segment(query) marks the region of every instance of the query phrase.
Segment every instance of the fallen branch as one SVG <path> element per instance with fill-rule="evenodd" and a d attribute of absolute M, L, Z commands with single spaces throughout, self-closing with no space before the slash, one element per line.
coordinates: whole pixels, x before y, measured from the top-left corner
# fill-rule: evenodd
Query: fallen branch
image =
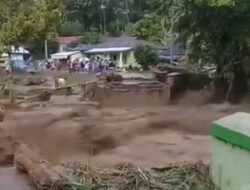
<path fill-rule="evenodd" d="M 54 169 L 50 163 L 43 159 L 41 155 L 35 150 L 31 147 L 27 145 L 23 144 L 19 144 L 16 151 L 15 156 L 15 165 L 17 169 L 28 174 L 28 175 L 37 188 L 39 190 L 64 190 L 71 189 L 68 187 L 71 187 L 80 186 L 76 189 L 84 189 L 84 187 L 75 183 L 71 180 L 64 174 Z"/>

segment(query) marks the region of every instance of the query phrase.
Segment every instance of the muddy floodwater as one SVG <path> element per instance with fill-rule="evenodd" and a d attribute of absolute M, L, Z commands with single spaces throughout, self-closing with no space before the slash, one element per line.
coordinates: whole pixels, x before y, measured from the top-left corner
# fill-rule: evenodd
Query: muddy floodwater
<path fill-rule="evenodd" d="M 218 104 L 203 104 L 204 97 L 201 97 L 200 93 L 187 93 L 185 97 L 181 99 L 173 105 L 163 104 L 165 105 L 151 104 L 145 99 L 139 106 L 126 106 L 127 102 L 134 104 L 131 100 L 135 95 L 129 96 L 128 99 L 125 95 L 123 100 L 116 98 L 116 102 L 110 100 L 113 105 L 109 107 L 100 107 L 93 103 L 89 104 L 92 100 L 84 101 L 79 101 L 79 94 L 70 95 L 54 94 L 48 102 L 24 102 L 21 107 L 6 110 L 3 123 L 0 123 L 0 187 L 4 187 L 4 190 L 32 190 L 33 186 L 30 179 L 24 174 L 18 173 L 14 166 L 14 156 L 16 144 L 20 142 L 27 144 L 38 150 L 42 157 L 48 161 L 54 166 L 77 161 L 88 165 L 93 168 L 109 168 L 121 163 L 130 163 L 144 168 L 159 167 L 164 167 L 170 164 L 176 164 L 185 162 L 194 163 L 202 161 L 209 164 L 209 131 L 211 122 L 230 114 L 240 111 L 250 112 L 250 108 L 249 103 L 240 105 Z M 119 101 L 124 101 L 122 106 L 117 106 Z M 23 87 L 21 85 L 18 90 L 23 91 Z"/>
<path fill-rule="evenodd" d="M 29 178 L 26 175 L 19 172 L 13 167 L 9 167 L 11 168 L 0 168 L 0 185 L 1 189 L 8 190 L 35 190 L 35 189 Z"/>
<path fill-rule="evenodd" d="M 89 163 L 94 167 L 110 167 L 122 162 L 129 162 L 137 165 L 146 167 L 159 166 L 164 166 L 171 163 L 192 162 L 202 161 L 209 162 L 209 128 L 211 122 L 224 116 L 235 112 L 245 110 L 242 106 L 219 105 L 193 106 L 174 106 L 143 108 L 114 108 L 98 109 L 84 105 L 68 104 L 59 105 L 58 104 L 24 111 L 14 111 L 7 113 L 4 123 L 1 126 L 2 131 L 16 140 L 22 141 L 37 147 L 44 157 L 53 164 L 59 164 L 63 162 L 77 161 Z M 8 145 L 8 138 L 1 138 L 5 145 L 0 153 L 0 158 L 7 154 L 11 154 L 11 146 Z"/>

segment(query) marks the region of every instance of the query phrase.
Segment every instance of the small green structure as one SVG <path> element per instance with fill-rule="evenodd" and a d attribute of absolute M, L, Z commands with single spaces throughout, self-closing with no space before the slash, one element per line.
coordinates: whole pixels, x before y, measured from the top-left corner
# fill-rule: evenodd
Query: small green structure
<path fill-rule="evenodd" d="M 222 190 L 250 190 L 250 114 L 244 113 L 237 113 L 216 121 L 212 123 L 210 134 L 211 134 L 211 173 L 213 181 L 218 188 Z"/>

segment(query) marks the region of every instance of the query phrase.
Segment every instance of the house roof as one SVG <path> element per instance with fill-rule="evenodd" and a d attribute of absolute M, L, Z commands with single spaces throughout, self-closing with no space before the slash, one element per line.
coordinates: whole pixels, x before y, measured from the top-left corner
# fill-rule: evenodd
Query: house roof
<path fill-rule="evenodd" d="M 22 47 L 15 48 L 13 45 L 11 48 L 11 53 L 14 54 L 30 54 L 30 52 L 24 48 Z"/>
<path fill-rule="evenodd" d="M 95 48 L 111 48 L 128 47 L 133 48 L 137 46 L 139 42 L 140 41 L 135 38 L 135 37 L 122 36 L 120 37 L 107 37 L 103 38 L 101 43 L 97 44 Z"/>
<path fill-rule="evenodd" d="M 92 51 L 96 51 L 97 49 L 112 48 L 116 49 L 121 48 L 135 48 L 139 45 L 142 44 L 149 45 L 156 49 L 159 56 L 165 57 L 170 56 L 170 48 L 169 44 L 167 47 L 158 46 L 158 45 L 143 41 L 144 40 L 139 40 L 135 37 L 127 36 L 123 36 L 119 37 L 103 37 L 98 44 L 80 44 L 76 47 L 69 47 L 69 45 L 66 49 L 69 51 L 80 51 L 88 53 L 92 52 L 90 50 L 95 49 Z M 184 51 L 185 52 L 179 45 L 174 45 L 173 50 L 173 55 L 184 55 Z"/>
<path fill-rule="evenodd" d="M 119 52 L 123 52 L 128 51 L 132 49 L 131 47 L 114 47 L 112 48 L 95 48 L 85 51 L 85 53 L 90 53 L 88 54 L 95 53 L 108 53 Z"/>
<path fill-rule="evenodd" d="M 67 45 L 75 42 L 79 42 L 79 38 L 76 36 L 68 36 L 66 37 L 58 37 L 58 39 L 57 40 L 59 44 L 66 44 Z"/>
<path fill-rule="evenodd" d="M 67 47 L 67 50 L 71 50 L 84 51 L 92 49 L 109 48 L 134 48 L 142 42 L 142 41 L 136 39 L 135 37 L 122 36 L 120 37 L 103 37 L 100 41 L 99 43 L 95 44 L 80 44 L 75 48 L 73 48 Z"/>
<path fill-rule="evenodd" d="M 75 54 L 80 53 L 80 51 L 73 51 L 69 52 L 63 52 L 52 54 L 51 53 L 51 58 L 54 59 L 67 59 L 68 57 L 69 56 Z"/>

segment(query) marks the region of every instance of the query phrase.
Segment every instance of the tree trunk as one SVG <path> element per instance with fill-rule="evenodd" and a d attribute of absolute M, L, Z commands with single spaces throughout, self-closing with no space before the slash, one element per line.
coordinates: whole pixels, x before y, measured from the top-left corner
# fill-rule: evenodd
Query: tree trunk
<path fill-rule="evenodd" d="M 38 190 L 49 190 L 53 188 L 56 190 L 62 189 L 63 184 L 68 183 L 69 183 L 69 179 L 64 175 L 60 173 L 53 169 L 52 165 L 51 165 L 45 160 L 44 160 L 40 154 L 30 147 L 28 145 L 20 144 L 17 148 L 17 150 L 15 154 L 15 165 L 17 169 L 23 172 L 26 172 L 36 186 Z M 53 187 L 58 186 L 58 189 Z"/>
<path fill-rule="evenodd" d="M 231 78 L 227 92 L 225 98 L 225 102 L 230 102 L 230 96 L 233 90 L 233 86 L 235 77 L 234 73 L 232 77 L 233 78 Z"/>

